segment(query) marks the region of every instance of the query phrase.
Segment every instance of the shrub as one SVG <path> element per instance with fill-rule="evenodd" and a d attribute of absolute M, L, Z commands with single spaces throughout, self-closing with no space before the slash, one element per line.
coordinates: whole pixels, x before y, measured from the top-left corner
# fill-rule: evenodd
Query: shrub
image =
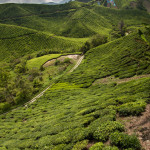
<path fill-rule="evenodd" d="M 5 103 L 0 103 L 0 113 L 1 113 L 9 109 L 10 108 L 10 104 L 7 102 L 3 102 Z"/>
<path fill-rule="evenodd" d="M 58 60 L 55 61 L 55 66 L 59 65 L 60 63 L 60 61 Z"/>
<path fill-rule="evenodd" d="M 135 115 L 139 115 L 145 110 L 146 104 L 146 103 L 142 101 L 138 101 L 136 102 L 131 102 L 124 104 L 123 103 L 120 107 L 119 105 L 118 111 L 120 116 L 124 116 Z"/>
<path fill-rule="evenodd" d="M 119 76 L 119 79 L 128 78 L 132 77 L 137 74 L 135 73 L 137 72 L 134 72 L 125 74 Z"/>
<path fill-rule="evenodd" d="M 44 71 L 45 69 L 43 66 L 43 65 L 40 67 L 40 71 Z"/>
<path fill-rule="evenodd" d="M 101 141 L 107 141 L 111 133 L 115 131 L 124 131 L 124 127 L 120 122 L 114 121 L 108 121 L 108 122 L 101 124 L 94 133 L 94 138 Z"/>
<path fill-rule="evenodd" d="M 82 140 L 84 141 L 77 142 L 74 146 L 72 150 L 80 150 L 84 149 L 87 145 L 88 144 L 88 140 Z"/>
<path fill-rule="evenodd" d="M 84 45 L 84 46 L 81 47 L 80 52 L 81 50 L 84 54 L 85 53 L 90 49 L 98 46 L 103 44 L 107 43 L 107 37 L 97 34 L 98 35 L 94 35 L 91 39 L 91 40 L 86 42 Z"/>
<path fill-rule="evenodd" d="M 110 146 L 107 146 L 102 149 L 103 150 L 119 150 L 117 147 L 113 146 L 114 147 Z"/>
<path fill-rule="evenodd" d="M 38 69 L 36 68 L 31 68 L 33 69 L 29 70 L 29 80 L 32 81 L 35 79 L 33 78 L 40 76 L 40 73 Z"/>
<path fill-rule="evenodd" d="M 26 62 L 18 64 L 17 64 L 15 68 L 15 72 L 20 73 L 25 73 L 27 71 Z"/>
<path fill-rule="evenodd" d="M 112 144 L 124 149 L 132 148 L 134 150 L 140 150 L 141 148 L 140 142 L 139 141 L 135 135 L 128 135 L 124 133 L 114 132 L 116 133 L 112 133 L 110 136 L 110 138 L 111 144 Z"/>
<path fill-rule="evenodd" d="M 67 64 L 71 63 L 71 59 L 69 58 L 65 58 L 64 61 L 64 63 L 68 63 Z"/>
<path fill-rule="evenodd" d="M 90 148 L 89 150 L 102 150 L 104 146 L 104 144 L 100 142 L 95 144 L 91 147 Z"/>

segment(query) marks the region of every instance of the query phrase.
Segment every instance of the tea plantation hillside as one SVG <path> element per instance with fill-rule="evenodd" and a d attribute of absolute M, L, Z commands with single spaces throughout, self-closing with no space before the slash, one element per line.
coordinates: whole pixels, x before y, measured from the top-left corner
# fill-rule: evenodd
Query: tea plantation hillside
<path fill-rule="evenodd" d="M 0 149 L 37 149 L 60 150 L 80 150 L 87 148 L 91 150 L 97 147 L 102 150 L 113 149 L 117 150 L 126 149 L 141 150 L 141 146 L 138 139 L 135 135 L 127 135 L 125 132 L 126 128 L 123 123 L 116 121 L 118 116 L 140 115 L 145 109 L 147 103 L 149 103 L 150 92 L 150 77 L 145 77 L 137 80 L 127 81 L 121 84 L 113 83 L 101 84 L 87 88 L 82 87 L 88 87 L 95 79 L 102 78 L 109 76 L 113 76 L 121 78 L 128 78 L 136 75 L 145 74 L 149 74 L 149 35 L 149 27 L 140 30 L 127 36 L 102 45 L 88 51 L 85 55 L 83 62 L 74 72 L 69 74 L 62 78 L 59 78 L 55 84 L 39 99 L 35 102 L 24 107 L 23 106 L 6 114 L 0 115 L 1 138 L 0 143 Z M 104 143 L 109 140 L 111 145 L 107 147 Z"/>
<path fill-rule="evenodd" d="M 42 31 L 55 34 L 57 35 L 73 37 L 88 37 L 93 35 L 97 33 L 105 34 L 109 34 L 109 32 L 112 28 L 112 25 L 117 26 L 121 19 L 125 22 L 127 26 L 132 25 L 138 25 L 142 23 L 148 23 L 149 21 L 149 16 L 146 12 L 138 10 L 125 10 L 109 9 L 104 7 L 92 5 L 90 4 L 85 4 L 77 2 L 70 2 L 69 4 L 63 5 L 50 6 L 44 5 L 33 5 L 21 4 L 23 5 L 15 4 L 4 4 L 0 6 L 1 7 L 3 11 L 0 11 L 0 22 L 4 24 L 12 24 L 25 27 L 34 29 L 40 31 Z M 23 12 L 15 11 L 15 10 L 19 8 L 24 10 Z M 13 12 L 9 17 L 5 14 L 9 14 L 9 8 L 11 9 L 10 12 Z M 26 11 L 31 14 L 22 13 Z"/>
<path fill-rule="evenodd" d="M 127 32 L 131 32 L 143 24 L 148 24 L 150 15 L 146 11 L 128 9 L 130 10 L 124 10 L 112 9 L 100 6 L 90 4 L 86 4 L 78 2 L 71 2 L 66 4 L 60 5 L 51 6 L 47 5 L 25 4 L 0 4 L 0 29 L 1 33 L 0 38 L 0 52 L 4 54 L 0 56 L 0 60 L 4 60 L 8 56 L 7 60 L 12 54 L 17 58 L 26 54 L 31 54 L 35 52 L 44 51 L 49 51 L 50 53 L 71 52 L 80 51 L 80 47 L 91 37 L 97 34 L 109 36 L 112 31 L 117 30 L 120 23 L 122 21 L 124 22 L 124 26 Z M 70 38 L 64 38 L 66 37 L 72 37 Z M 87 39 L 83 39 L 86 37 Z"/>
<path fill-rule="evenodd" d="M 127 36 L 111 42 L 100 46 L 90 50 L 86 53 L 84 62 L 79 66 L 79 68 L 70 75 L 66 76 L 64 79 L 65 82 L 71 82 L 73 83 L 80 84 L 84 87 L 90 86 L 96 79 L 100 78 L 104 78 L 108 76 L 114 76 L 120 78 L 126 78 L 131 77 L 137 75 L 145 74 L 149 74 L 150 72 L 150 66 L 149 68 L 150 61 L 149 36 L 150 38 L 149 28 L 145 33 L 145 35 L 143 32 L 143 36 L 139 35 L 139 33 L 134 33 Z M 145 37 L 144 39 L 142 38 Z"/>
<path fill-rule="evenodd" d="M 36 52 L 47 51 L 50 53 L 59 53 L 72 52 L 79 51 L 80 47 L 82 46 L 86 39 L 81 39 L 69 38 L 61 37 L 50 34 L 39 32 L 38 31 L 14 25 L 10 25 L 0 24 L 0 53 L 3 55 L 0 55 L 0 61 L 5 60 L 9 60 L 13 56 L 14 58 L 18 58 L 23 56 L 27 54 L 31 54 Z"/>
<path fill-rule="evenodd" d="M 0 7 L 0 150 L 142 150 L 145 146 L 143 142 L 147 144 L 146 147 L 150 144 L 149 138 L 150 129 L 145 127 L 141 123 L 137 130 L 132 131 L 135 134 L 128 134 L 128 127 L 123 120 L 128 119 L 126 123 L 130 123 L 133 117 L 141 118 L 144 112 L 147 113 L 147 106 L 150 102 L 150 15 L 145 9 L 129 7 L 132 1 L 119 0 L 115 0 L 117 7 L 109 8 L 97 4 L 97 1 L 83 3 L 76 1 L 70 2 L 66 4 L 50 6 L 48 5 L 26 4 L 1 4 Z M 143 138 L 138 138 L 139 131 L 143 132 Z M 71 72 L 75 65 L 77 68 Z M 149 118 L 144 122 L 149 123 Z"/>

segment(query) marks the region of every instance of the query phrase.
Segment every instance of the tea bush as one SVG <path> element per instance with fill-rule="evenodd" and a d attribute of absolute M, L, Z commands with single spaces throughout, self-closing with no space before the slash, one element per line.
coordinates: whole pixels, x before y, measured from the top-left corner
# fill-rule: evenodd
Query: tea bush
<path fill-rule="evenodd" d="M 120 150 L 115 146 L 106 146 L 101 150 Z"/>
<path fill-rule="evenodd" d="M 87 146 L 88 142 L 88 140 L 85 140 L 78 142 L 73 146 L 72 150 L 82 150 Z"/>
<path fill-rule="evenodd" d="M 102 124 L 98 127 L 94 133 L 94 138 L 101 141 L 105 141 L 103 142 L 107 141 L 111 133 L 115 132 L 116 131 L 124 131 L 124 127 L 120 122 L 114 121 L 109 121 L 107 122 Z"/>
<path fill-rule="evenodd" d="M 100 142 L 98 143 L 97 143 L 92 146 L 91 146 L 89 150 L 102 150 L 104 146 L 104 144 Z"/>
<path fill-rule="evenodd" d="M 140 101 L 126 103 L 121 105 L 120 107 L 119 105 L 118 111 L 120 116 L 124 116 L 135 115 L 139 115 L 145 110 L 146 104 L 145 102 L 140 100 Z"/>
<path fill-rule="evenodd" d="M 114 132 L 116 133 L 112 133 L 110 136 L 110 140 L 112 145 L 115 145 L 123 149 L 127 149 L 130 148 L 134 150 L 141 150 L 141 146 L 139 141 L 135 135 L 128 135 L 124 133 Z"/>

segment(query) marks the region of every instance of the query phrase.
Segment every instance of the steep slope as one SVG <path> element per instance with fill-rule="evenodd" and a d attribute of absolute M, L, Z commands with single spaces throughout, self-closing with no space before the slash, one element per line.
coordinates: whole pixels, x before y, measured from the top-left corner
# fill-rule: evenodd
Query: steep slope
<path fill-rule="evenodd" d="M 122 117 L 131 116 L 139 116 L 145 111 L 147 103 L 150 103 L 150 27 L 143 24 L 150 24 L 150 15 L 145 11 L 138 10 L 112 9 L 94 5 L 72 2 L 65 5 L 58 6 L 32 5 L 0 5 L 2 15 L 8 7 L 17 7 L 11 17 L 7 16 L 1 16 L 1 22 L 6 24 L 0 24 L 0 53 L 0 60 L 9 59 L 9 56 L 13 55 L 17 57 L 26 56 L 30 53 L 47 51 L 50 53 L 79 51 L 84 42 L 86 46 L 92 43 L 85 42 L 93 35 L 99 33 L 100 37 L 104 35 L 109 37 L 108 43 L 99 46 L 89 50 L 81 57 L 82 63 L 72 72 L 69 71 L 73 65 L 68 59 L 63 62 L 56 61 L 55 65 L 44 68 L 40 66 L 44 61 L 48 60 L 47 56 L 27 60 L 27 57 L 13 63 L 2 63 L 0 70 L 0 81 L 3 85 L 0 88 L 0 108 L 5 111 L 10 107 L 9 102 L 15 105 L 26 101 L 43 87 L 52 84 L 42 97 L 41 94 L 35 97 L 41 97 L 33 103 L 25 106 L 21 106 L 16 109 L 5 114 L 0 114 L 0 149 L 5 150 L 19 149 L 26 150 L 79 150 L 86 149 L 95 150 L 95 147 L 102 150 L 118 150 L 125 149 L 140 150 L 142 149 L 137 136 L 133 135 L 128 135 L 126 127 L 124 123 L 118 121 L 118 116 Z M 110 36 L 112 30 L 118 32 L 121 19 L 124 23 L 127 35 L 111 41 Z M 98 79 L 106 79 L 111 78 L 118 80 L 126 78 L 126 81 L 121 83 L 117 82 L 98 83 L 97 85 L 91 84 Z M 34 62 L 30 70 L 26 68 L 30 62 Z M 14 17 L 16 12 L 21 12 L 21 16 Z M 59 54 L 50 56 L 52 58 L 57 58 Z M 71 38 L 73 37 L 89 37 L 87 38 Z"/>
<path fill-rule="evenodd" d="M 92 145 L 98 142 L 105 142 L 109 139 L 112 143 L 112 136 L 116 135 L 115 139 L 120 140 L 118 136 L 123 134 L 124 139 L 121 142 L 121 144 L 113 144 L 117 147 L 109 147 L 105 146 L 101 143 L 103 150 L 112 148 L 119 149 L 126 148 L 135 149 L 133 150 L 141 149 L 136 137 L 134 136 L 129 136 L 124 133 L 125 129 L 124 125 L 117 121 L 115 121 L 118 115 L 122 116 L 133 115 L 140 115 L 145 109 L 146 105 L 149 101 L 150 92 L 150 78 L 146 77 L 138 80 L 135 80 L 120 84 L 102 84 L 88 88 L 82 88 L 75 84 L 91 84 L 92 81 L 103 76 L 112 75 L 118 73 L 118 74 L 129 73 L 134 73 L 133 69 L 139 69 L 143 75 L 149 72 L 149 67 L 145 68 L 145 65 L 149 65 L 149 48 L 141 36 L 136 33 L 120 39 L 90 50 L 85 56 L 83 62 L 76 70 L 66 77 L 65 81 L 61 79 L 61 83 L 57 83 L 50 88 L 42 97 L 32 104 L 27 107 L 22 107 L 7 114 L 0 115 L 1 136 L 0 145 L 0 149 L 43 149 L 54 150 L 87 149 Z M 64 82 L 75 82 L 73 84 Z M 128 145 L 126 142 L 128 140 Z"/>
<path fill-rule="evenodd" d="M 149 65 L 150 61 L 150 50 L 148 45 L 147 44 L 138 33 L 135 33 L 114 41 L 103 45 L 96 48 L 92 49 L 86 53 L 84 62 L 83 63 L 78 69 L 65 79 L 65 82 L 69 82 L 76 83 L 80 84 L 85 87 L 91 85 L 91 83 L 95 81 L 95 79 L 102 78 L 109 76 L 113 76 L 121 78 L 130 77 L 141 74 L 148 74 L 150 73 L 150 69 Z M 147 35 L 148 34 L 149 35 L 149 29 L 146 34 Z M 149 39 L 148 35 L 147 39 Z"/>

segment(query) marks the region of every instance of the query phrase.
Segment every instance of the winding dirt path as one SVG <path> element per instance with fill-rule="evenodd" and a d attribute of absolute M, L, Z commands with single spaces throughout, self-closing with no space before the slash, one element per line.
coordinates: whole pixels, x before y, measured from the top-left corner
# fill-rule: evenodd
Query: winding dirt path
<path fill-rule="evenodd" d="M 51 85 L 50 85 L 40 93 L 36 96 L 26 103 L 23 105 L 26 107 L 28 107 L 28 105 L 33 103 L 34 102 L 39 98 L 42 96 L 43 96 L 43 95 L 47 90 L 53 86 L 54 83 L 55 85 L 55 82 L 52 82 Z M 69 72 L 73 72 L 81 63 L 84 57 L 84 55 L 82 55 L 79 59 L 75 65 Z M 9 111 L 5 113 L 3 113 L 3 115 L 13 111 L 19 108 L 20 107 L 22 106 L 20 106 L 16 108 Z"/>
<path fill-rule="evenodd" d="M 47 90 L 53 86 L 54 83 L 55 85 L 55 82 L 53 82 L 53 84 L 52 82 L 50 86 L 49 86 L 39 94 L 36 96 L 31 100 L 26 103 L 25 102 L 25 107 L 26 107 L 30 104 L 34 102 L 39 98 L 42 96 L 43 96 L 43 95 Z M 75 65 L 69 72 L 73 72 L 81 63 L 84 57 L 84 56 L 85 55 L 81 56 Z"/>
<path fill-rule="evenodd" d="M 85 55 L 81 56 L 79 60 L 78 60 L 76 64 L 69 72 L 73 72 L 81 63 L 84 58 L 84 56 Z"/>

